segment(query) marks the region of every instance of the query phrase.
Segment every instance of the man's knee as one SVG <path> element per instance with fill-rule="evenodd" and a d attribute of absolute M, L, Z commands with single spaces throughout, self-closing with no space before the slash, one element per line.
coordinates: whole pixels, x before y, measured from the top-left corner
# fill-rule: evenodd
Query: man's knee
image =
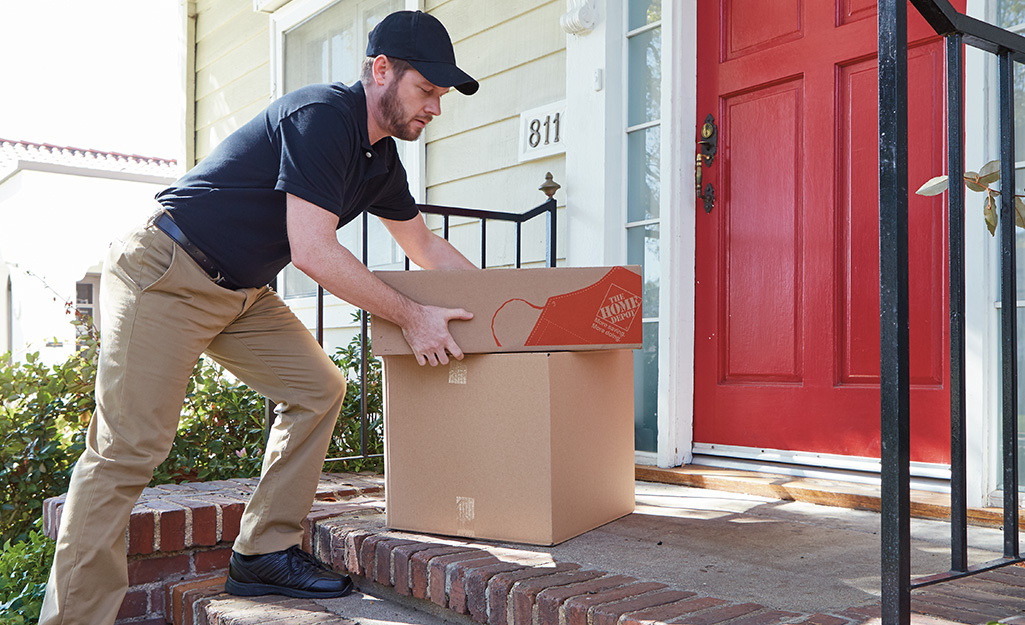
<path fill-rule="evenodd" d="M 334 401 L 340 409 L 345 397 L 347 388 L 347 380 L 343 371 L 335 367 L 333 373 L 332 380 L 329 384 L 335 391 L 335 399 Z"/>
<path fill-rule="evenodd" d="M 324 413 L 326 417 L 335 418 L 343 403 L 347 387 L 347 382 L 344 372 L 333 364 L 329 367 L 325 367 L 319 374 L 311 400 L 316 403 L 313 407 L 315 411 Z"/>

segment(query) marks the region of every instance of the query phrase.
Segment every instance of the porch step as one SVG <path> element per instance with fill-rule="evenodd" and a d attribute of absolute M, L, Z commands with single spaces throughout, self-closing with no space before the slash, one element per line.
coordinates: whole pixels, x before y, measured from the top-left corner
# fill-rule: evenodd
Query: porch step
<path fill-rule="evenodd" d="M 881 508 L 880 490 L 878 486 L 833 480 L 796 477 L 778 474 L 696 465 L 668 468 L 637 465 L 635 475 L 638 480 L 700 488 L 843 508 L 879 512 Z M 917 490 L 911 490 L 911 514 L 915 518 L 950 520 L 950 498 L 948 494 Z M 982 508 L 968 508 L 968 524 L 985 527 L 1002 527 L 1003 511 L 999 508 Z M 1019 511 L 1019 528 L 1025 531 L 1025 508 Z"/>
<path fill-rule="evenodd" d="M 879 621 L 880 606 L 850 608 L 837 612 L 812 614 L 777 609 L 582 566 L 572 562 L 558 561 L 547 551 L 475 541 L 390 531 L 383 524 L 383 495 L 373 494 L 363 497 L 361 505 L 321 506 L 307 521 L 306 547 L 321 561 L 339 571 L 349 571 L 361 592 L 410 605 L 424 612 L 465 625 L 645 625 L 677 624 L 702 625 L 774 625 L 788 623 L 811 625 L 859 625 Z M 223 579 L 210 578 L 206 584 L 194 581 L 187 587 L 169 589 L 175 625 L 294 623 L 355 624 L 334 601 L 297 600 L 276 596 L 240 598 L 223 594 Z M 954 583 L 940 585 L 914 598 L 914 625 L 980 624 L 1000 617 L 1005 624 L 1025 625 L 1025 616 L 1017 616 L 1025 602 L 1025 568 L 1013 567 L 976 576 L 969 585 Z"/>

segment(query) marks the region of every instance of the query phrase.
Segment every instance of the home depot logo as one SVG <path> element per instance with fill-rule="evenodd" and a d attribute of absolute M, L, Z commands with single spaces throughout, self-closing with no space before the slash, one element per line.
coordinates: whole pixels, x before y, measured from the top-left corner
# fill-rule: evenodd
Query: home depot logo
<path fill-rule="evenodd" d="M 642 297 L 630 292 L 615 284 L 611 284 L 598 310 L 592 325 L 593 329 L 611 338 L 616 342 L 620 342 L 630 329 L 636 317 L 640 314 L 642 307 Z"/>
<path fill-rule="evenodd" d="M 642 298 L 638 294 L 642 289 L 641 278 L 639 274 L 625 267 L 614 267 L 599 280 L 581 289 L 548 297 L 543 307 L 521 298 L 513 298 L 504 302 L 492 316 L 492 334 L 498 347 L 502 347 L 503 343 L 499 341 L 496 323 L 499 313 L 507 305 L 513 302 L 520 302 L 540 312 L 526 340 L 521 343 L 513 341 L 509 345 L 546 346 L 636 344 L 642 343 L 640 324 L 634 324 L 635 318 L 641 316 Z"/>

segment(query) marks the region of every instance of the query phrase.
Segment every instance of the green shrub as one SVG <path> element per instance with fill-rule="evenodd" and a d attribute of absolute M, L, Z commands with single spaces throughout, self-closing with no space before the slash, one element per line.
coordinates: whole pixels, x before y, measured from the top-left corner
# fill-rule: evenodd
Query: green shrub
<path fill-rule="evenodd" d="M 24 364 L 14 364 L 9 357 L 0 358 L 0 540 L 24 541 L 32 525 L 41 515 L 43 499 L 65 492 L 75 462 L 84 448 L 84 432 L 95 406 L 93 394 L 97 345 L 95 335 L 86 332 L 82 339 L 83 349 L 63 363 L 50 367 L 39 362 L 38 354 L 29 354 Z"/>
<path fill-rule="evenodd" d="M 13 363 L 9 357 L 0 359 L 0 540 L 22 541 L 41 514 L 43 499 L 65 493 L 74 464 L 84 447 L 85 431 L 95 407 L 94 394 L 98 338 L 87 324 L 75 323 L 86 328 L 80 340 L 81 350 L 65 362 L 49 367 L 41 363 L 37 354 L 27 355 L 25 363 Z M 167 460 L 156 469 L 152 484 L 188 481 L 207 481 L 259 475 L 264 444 L 265 399 L 204 358 L 198 364 L 190 381 L 175 442 Z M 342 411 L 332 438 L 331 457 L 361 456 L 359 367 L 361 358 L 359 336 L 330 357 L 346 374 L 348 385 Z M 369 358 L 367 377 L 367 455 L 377 455 L 383 452 L 382 387 L 380 362 Z M 331 463 L 331 470 L 383 470 L 381 457 Z"/>
<path fill-rule="evenodd" d="M 46 582 L 53 557 L 55 543 L 41 534 L 41 519 L 35 523 L 36 529 L 29 531 L 25 540 L 13 543 L 9 540 L 5 542 L 0 559 L 0 625 L 20 625 L 37 622 L 40 613 Z"/>
<path fill-rule="evenodd" d="M 259 475 L 262 460 L 264 407 L 265 403 L 263 397 L 228 375 L 220 366 L 201 358 L 189 383 L 176 438 L 167 459 L 155 470 L 152 484 L 221 480 Z"/>
<path fill-rule="evenodd" d="M 359 372 L 361 365 L 361 350 L 360 339 L 357 334 L 346 347 L 339 347 L 331 359 L 345 372 L 348 383 L 340 417 L 336 425 L 328 457 L 341 457 L 361 455 L 361 405 Z M 381 361 L 368 356 L 366 383 L 366 410 L 367 416 L 366 455 L 370 456 L 383 454 L 383 392 Z M 329 463 L 341 465 L 337 470 L 383 472 L 383 457 L 375 458 L 349 460 L 341 463 Z"/>

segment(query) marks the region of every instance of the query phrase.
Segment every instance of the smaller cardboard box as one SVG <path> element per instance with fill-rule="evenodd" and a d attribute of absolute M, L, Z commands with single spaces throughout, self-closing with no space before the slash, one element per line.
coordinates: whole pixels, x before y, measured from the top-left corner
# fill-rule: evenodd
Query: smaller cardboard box
<path fill-rule="evenodd" d="M 384 356 L 386 525 L 394 529 L 542 545 L 554 545 L 634 511 L 633 388 L 632 352 L 625 349 L 604 351 L 470 355 L 447 366 L 419 366 L 412 356 Z"/>
<path fill-rule="evenodd" d="M 475 314 L 471 321 L 450 321 L 448 329 L 464 354 L 505 352 L 639 348 L 642 343 L 642 280 L 638 266 L 617 266 L 431 271 L 379 271 L 374 274 L 384 282 L 418 303 L 453 308 L 463 308 Z M 373 354 L 380 356 L 412 353 L 399 327 L 375 315 L 371 321 Z"/>

